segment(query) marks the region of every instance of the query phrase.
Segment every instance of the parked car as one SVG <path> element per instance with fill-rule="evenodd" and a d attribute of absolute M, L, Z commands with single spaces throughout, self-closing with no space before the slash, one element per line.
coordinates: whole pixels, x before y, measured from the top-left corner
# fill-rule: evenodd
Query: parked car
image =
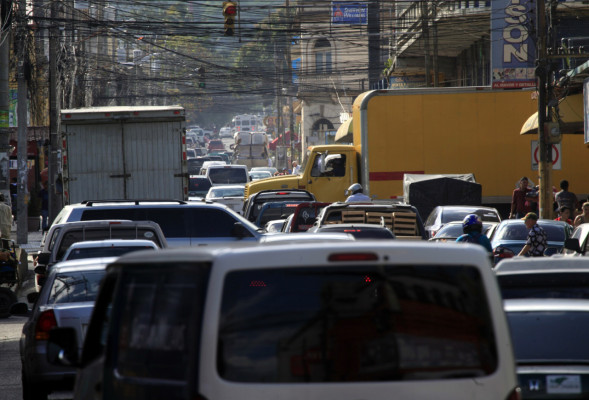
<path fill-rule="evenodd" d="M 257 227 L 225 206 L 220 204 L 199 202 L 188 202 L 176 200 L 164 201 L 151 201 L 133 200 L 112 201 L 91 201 L 65 206 L 56 218 L 54 223 L 79 221 L 100 220 L 115 218 L 125 218 L 133 220 L 148 220 L 156 222 L 161 228 L 169 246 L 175 247 L 182 246 L 197 246 L 222 242 L 258 240 L 259 234 Z"/>
<path fill-rule="evenodd" d="M 200 175 L 189 175 L 189 189 L 188 193 L 189 197 L 188 200 L 199 200 L 205 197 L 212 185 L 210 181 L 207 177 Z"/>
<path fill-rule="evenodd" d="M 586 333 L 589 329 L 589 301 L 580 299 L 531 299 L 513 299 L 505 300 L 505 311 L 510 328 L 516 362 L 518 380 L 522 399 L 580 399 L 589 397 L 589 348 L 586 344 Z"/>
<path fill-rule="evenodd" d="M 475 214 L 479 216 L 483 222 L 501 222 L 501 218 L 497 209 L 492 207 L 458 205 L 454 206 L 438 206 L 434 208 L 426 219 L 424 225 L 428 234 L 428 238 L 432 238 L 441 228 L 445 224 L 452 221 L 462 221 L 468 214 Z"/>
<path fill-rule="evenodd" d="M 517 256 L 526 243 L 529 230 L 527 229 L 523 220 L 517 219 L 508 219 L 501 222 L 490 239 L 493 250 L 493 256 L 496 264 L 506 258 Z M 540 219 L 536 222 L 545 232 L 547 236 L 547 249 L 544 254 L 552 254 L 561 252 L 564 246 L 565 240 L 569 238 L 573 229 L 567 222 L 545 219 Z"/>
<path fill-rule="evenodd" d="M 428 240 L 432 241 L 453 242 L 464 233 L 462 225 L 462 221 L 454 221 L 444 224 L 441 229 L 435 234 L 436 235 Z M 498 224 L 497 222 L 483 222 L 483 226 L 482 233 L 489 237 L 490 237 L 494 229 Z"/>
<path fill-rule="evenodd" d="M 584 258 L 569 257 L 558 254 L 550 257 L 517 257 L 504 260 L 496 266 L 495 271 L 500 288 L 504 299 L 521 298 L 558 298 L 589 299 L 589 264 Z"/>
<path fill-rule="evenodd" d="M 156 250 L 160 249 L 155 242 L 150 240 L 134 239 L 127 240 L 119 239 L 111 239 L 109 240 L 85 241 L 72 244 L 66 252 L 63 258 L 63 261 L 91 258 L 117 257 L 133 251 L 146 250 Z"/>
<path fill-rule="evenodd" d="M 348 233 L 354 236 L 357 240 L 362 239 L 395 239 L 395 235 L 390 229 L 383 225 L 381 226 L 373 224 L 343 224 L 324 225 L 315 230 L 315 233 L 330 232 L 339 232 Z"/>
<path fill-rule="evenodd" d="M 589 223 L 584 223 L 575 227 L 570 237 L 565 242 L 564 248 L 565 246 L 564 254 L 572 256 L 583 256 L 587 255 L 587 251 L 589 248 Z"/>
<path fill-rule="evenodd" d="M 219 139 L 213 139 L 209 141 L 207 145 L 207 149 L 209 153 L 216 152 L 222 152 L 226 150 L 223 141 Z"/>
<path fill-rule="evenodd" d="M 285 190 L 266 190 L 255 193 L 247 198 L 244 203 L 244 210 L 243 214 L 245 218 L 252 222 L 256 221 L 263 204 L 267 202 L 276 201 L 291 201 L 295 202 L 306 201 L 316 201 L 315 196 L 311 193 L 305 190 L 299 189 L 287 189 Z"/>
<path fill-rule="evenodd" d="M 28 300 L 34 304 L 28 320 L 23 326 L 20 342 L 20 355 L 22 367 L 22 381 L 23 399 L 47 399 L 48 394 L 57 391 L 71 391 L 74 386 L 76 371 L 72 366 L 57 366 L 47 362 L 47 342 L 50 330 L 59 327 L 69 327 L 77 343 L 71 350 L 80 355 L 86 329 L 89 323 L 100 283 L 104 276 L 106 265 L 116 258 L 94 258 L 96 259 L 75 260 L 56 264 L 49 274 L 45 285 L 39 293 L 35 292 L 28 295 Z M 26 303 L 18 303 L 12 306 L 12 313 L 16 315 L 28 315 L 28 307 Z"/>
<path fill-rule="evenodd" d="M 227 206 L 237 213 L 241 214 L 243 209 L 244 189 L 245 187 L 242 185 L 224 185 L 222 186 L 212 186 L 205 197 L 205 199 L 211 201 L 226 205 Z"/>
<path fill-rule="evenodd" d="M 273 176 L 269 171 L 250 171 L 249 173 L 251 182 L 252 181 L 262 179 L 269 178 Z"/>
<path fill-rule="evenodd" d="M 177 249 L 124 255 L 108 267 L 88 329 L 81 358 L 76 357 L 77 342 L 70 329 L 58 328 L 51 331 L 51 362 L 71 362 L 78 370 L 73 399 L 161 399 L 304 398 L 310 400 L 332 398 L 351 400 L 369 396 L 377 400 L 394 399 L 517 399 L 515 369 L 509 332 L 497 284 L 485 251 L 480 246 L 434 245 L 423 241 L 335 241 L 297 244 L 291 242 L 242 247 Z"/>

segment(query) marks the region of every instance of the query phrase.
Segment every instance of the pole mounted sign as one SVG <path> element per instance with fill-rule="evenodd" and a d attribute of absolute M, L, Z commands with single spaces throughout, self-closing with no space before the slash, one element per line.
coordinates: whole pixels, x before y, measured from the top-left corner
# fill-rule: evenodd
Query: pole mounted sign
<path fill-rule="evenodd" d="M 557 170 L 562 170 L 562 157 L 561 144 L 559 143 L 557 144 L 552 144 L 552 169 Z M 538 140 L 531 140 L 531 167 L 534 171 L 538 170 L 539 160 L 540 160 L 539 151 Z"/>

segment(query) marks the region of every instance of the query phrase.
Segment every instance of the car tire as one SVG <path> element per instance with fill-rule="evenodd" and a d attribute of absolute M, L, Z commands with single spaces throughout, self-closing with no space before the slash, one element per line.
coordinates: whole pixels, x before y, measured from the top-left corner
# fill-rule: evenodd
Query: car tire
<path fill-rule="evenodd" d="M 27 377 L 24 372 L 24 367 L 21 375 L 22 385 L 23 400 L 48 400 L 48 392 L 40 389 L 38 384 L 31 383 Z"/>
<path fill-rule="evenodd" d="M 10 312 L 10 307 L 18 301 L 16 294 L 12 290 L 2 287 L 4 288 L 0 288 L 0 318 L 7 318 L 11 315 Z"/>

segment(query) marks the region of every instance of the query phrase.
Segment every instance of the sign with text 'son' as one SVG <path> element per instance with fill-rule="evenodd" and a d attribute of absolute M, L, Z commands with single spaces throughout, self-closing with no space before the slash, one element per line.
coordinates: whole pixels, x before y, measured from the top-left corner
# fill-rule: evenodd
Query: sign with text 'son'
<path fill-rule="evenodd" d="M 552 169 L 557 170 L 562 170 L 562 157 L 561 144 L 559 143 L 557 144 L 552 144 Z M 540 158 L 538 140 L 531 140 L 531 164 L 532 170 L 538 170 L 538 167 Z"/>

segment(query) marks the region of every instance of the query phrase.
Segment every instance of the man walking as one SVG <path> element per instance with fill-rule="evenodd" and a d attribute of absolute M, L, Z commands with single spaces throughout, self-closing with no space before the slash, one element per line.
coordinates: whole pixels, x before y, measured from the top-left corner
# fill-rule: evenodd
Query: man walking
<path fill-rule="evenodd" d="M 533 257 L 543 256 L 547 246 L 547 237 L 545 232 L 537 223 L 538 215 L 530 211 L 523 219 L 528 230 L 527 242 L 518 255 L 527 255 Z"/>
<path fill-rule="evenodd" d="M 6 239 L 10 239 L 11 234 L 12 220 L 12 210 L 10 206 L 5 203 L 5 197 L 3 193 L 0 193 L 0 224 L 1 238 Z"/>

